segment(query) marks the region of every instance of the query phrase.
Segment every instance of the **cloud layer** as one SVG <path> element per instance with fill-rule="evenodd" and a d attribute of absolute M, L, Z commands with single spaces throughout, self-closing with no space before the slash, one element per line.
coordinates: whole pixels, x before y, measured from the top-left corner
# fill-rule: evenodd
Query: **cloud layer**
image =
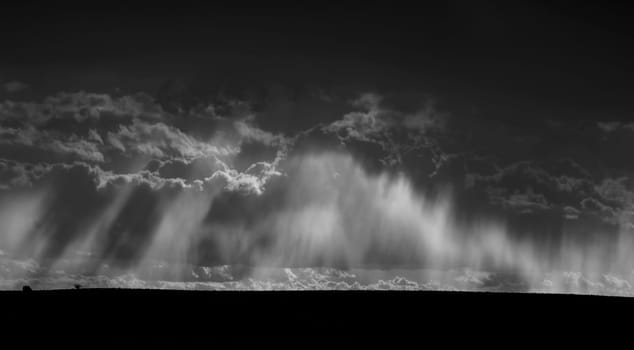
<path fill-rule="evenodd" d="M 133 276 L 165 263 L 160 278 L 183 282 L 196 266 L 245 266 L 240 279 L 259 276 L 256 268 L 337 268 L 339 272 L 351 269 L 431 269 L 448 273 L 435 275 L 450 286 L 497 286 L 526 290 L 551 289 L 557 291 L 631 289 L 634 196 L 627 168 L 606 172 L 601 160 L 577 150 L 561 156 L 510 157 L 501 143 L 511 148 L 538 137 L 528 131 L 521 135 L 491 136 L 491 146 L 480 142 L 485 136 L 464 117 L 441 109 L 432 98 L 421 94 L 405 95 L 368 92 L 344 96 L 310 93 L 309 104 L 338 105 L 339 111 L 308 127 L 289 131 L 265 118 L 279 101 L 263 106 L 251 101 L 223 98 L 203 105 L 166 109 L 152 97 L 144 93 L 116 96 L 98 93 L 58 93 L 38 101 L 3 101 L 0 107 L 0 251 L 14 261 L 31 261 L 39 267 L 15 278 L 47 279 L 58 269 L 93 280 L 107 271 Z M 373 288 L 424 289 L 430 279 L 412 281 L 400 275 L 368 283 L 297 276 L 295 270 L 288 270 L 283 285 L 248 285 L 252 288 Z M 627 129 L 627 125 L 598 123 L 592 134 L 600 143 Z M 449 278 L 449 271 L 481 271 Z M 555 133 L 560 122 L 540 126 Z"/>

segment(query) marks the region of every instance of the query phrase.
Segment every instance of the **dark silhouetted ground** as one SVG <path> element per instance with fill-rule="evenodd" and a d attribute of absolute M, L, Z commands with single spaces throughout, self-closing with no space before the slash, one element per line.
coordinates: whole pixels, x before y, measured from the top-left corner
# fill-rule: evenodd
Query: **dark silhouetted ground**
<path fill-rule="evenodd" d="M 37 340 L 62 341 L 82 338 L 99 343 L 112 343 L 140 342 L 146 344 L 176 343 L 180 345 L 199 342 L 214 344 L 227 342 L 237 346 L 241 344 L 287 344 L 302 348 L 310 343 L 328 343 L 342 341 L 347 343 L 392 345 L 406 343 L 424 344 L 440 341 L 448 345 L 487 346 L 494 343 L 512 346 L 521 344 L 546 345 L 554 338 L 568 342 L 590 342 L 599 341 L 603 344 L 631 337 L 631 316 L 634 309 L 634 299 L 596 296 L 450 292 L 357 292 L 353 291 L 327 292 L 308 291 L 302 292 L 252 292 L 82 289 L 33 292 L 14 291 L 0 292 L 0 303 L 3 307 L 2 329 L 8 332 L 19 330 L 38 335 Z M 512 339 L 512 343 L 501 343 L 503 338 Z"/>

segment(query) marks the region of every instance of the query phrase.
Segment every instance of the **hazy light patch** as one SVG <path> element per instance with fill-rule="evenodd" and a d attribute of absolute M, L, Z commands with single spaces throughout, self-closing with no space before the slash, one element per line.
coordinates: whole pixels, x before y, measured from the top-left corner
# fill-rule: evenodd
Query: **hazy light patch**
<path fill-rule="evenodd" d="M 78 266 L 77 272 L 88 272 L 93 273 L 101 268 L 101 262 L 95 259 L 95 255 L 99 253 L 101 248 L 98 243 L 103 241 L 114 224 L 116 219 L 121 212 L 129 198 L 133 190 L 132 186 L 125 186 L 118 189 L 112 202 L 105 208 L 94 222 L 89 227 L 85 236 L 80 240 L 69 250 L 73 254 L 65 257 L 73 261 L 73 265 Z"/>
<path fill-rule="evenodd" d="M 149 264 L 157 262 L 167 262 L 167 271 L 164 270 L 162 278 L 176 279 L 183 278 L 184 271 L 178 267 L 180 263 L 188 261 L 189 250 L 194 239 L 199 236 L 202 222 L 213 201 L 215 194 L 207 192 L 203 193 L 191 191 L 185 191 L 172 201 L 166 204 L 160 223 L 157 228 L 149 248 L 136 270 L 147 270 Z"/>
<path fill-rule="evenodd" d="M 6 196 L 0 203 L 0 248 L 8 255 L 29 255 L 33 253 L 33 249 L 25 249 L 23 242 L 28 233 L 32 231 L 41 217 L 49 202 L 49 192 L 43 189 L 39 189 L 28 193 L 22 193 Z"/>
<path fill-rule="evenodd" d="M 458 224 L 453 216 L 448 194 L 440 195 L 436 198 L 426 198 L 415 191 L 408 179 L 402 176 L 392 177 L 386 174 L 369 175 L 350 156 L 332 153 L 326 153 L 291 160 L 291 168 L 296 167 L 297 172 L 290 180 L 288 193 L 280 204 L 280 209 L 262 221 L 255 229 L 274 233 L 277 244 L 271 251 L 263 252 L 262 264 L 274 262 L 276 266 L 294 266 L 300 264 L 311 266 L 380 266 L 405 265 L 441 268 L 464 266 L 482 269 L 487 268 L 511 269 L 526 274 L 533 271 L 538 260 L 529 247 L 510 241 L 501 225 L 484 221 L 477 223 Z"/>

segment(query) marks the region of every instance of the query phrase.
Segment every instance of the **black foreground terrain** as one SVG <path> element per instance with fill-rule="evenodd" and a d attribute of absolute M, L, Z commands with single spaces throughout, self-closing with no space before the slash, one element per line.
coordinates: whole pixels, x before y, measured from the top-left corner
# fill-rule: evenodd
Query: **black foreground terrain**
<path fill-rule="evenodd" d="M 227 344 L 233 346 L 285 344 L 301 348 L 313 343 L 342 341 L 354 344 L 397 344 L 410 343 L 422 345 L 431 342 L 468 346 L 550 344 L 553 339 L 584 343 L 599 341 L 602 345 L 631 337 L 634 299 L 628 298 L 574 295 L 456 292 L 407 292 L 303 291 L 247 292 L 108 289 L 78 289 L 47 291 L 0 291 L 0 303 L 3 309 L 2 326 L 4 335 L 15 335 L 20 330 L 32 335 L 28 341 L 49 344 L 70 344 L 79 339 L 100 344 L 194 344 Z M 502 342 L 502 337 L 511 339 L 512 343 Z"/>

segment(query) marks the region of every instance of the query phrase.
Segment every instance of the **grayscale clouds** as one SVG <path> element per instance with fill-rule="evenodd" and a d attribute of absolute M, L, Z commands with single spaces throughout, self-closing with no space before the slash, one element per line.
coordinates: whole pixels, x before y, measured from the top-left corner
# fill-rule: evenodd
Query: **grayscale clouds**
<path fill-rule="evenodd" d="M 504 148 L 482 147 L 484 125 L 471 129 L 469 117 L 441 106 L 429 94 L 364 91 L 345 94 L 323 90 L 318 103 L 335 107 L 309 127 L 290 130 L 270 125 L 271 106 L 279 103 L 275 98 L 266 102 L 223 96 L 199 105 L 168 110 L 147 93 L 116 96 L 102 93 L 60 92 L 37 101 L 4 101 L 0 106 L 0 197 L 3 215 L 2 253 L 16 259 L 33 259 L 39 267 L 26 278 L 50 279 L 53 269 L 71 261 L 74 269 L 97 285 L 117 283 L 114 277 L 99 281 L 94 278 L 114 269 L 123 273 L 139 274 L 157 264 L 167 264 L 160 276 L 180 281 L 198 266 L 251 266 L 235 278 L 255 277 L 254 267 L 347 269 L 408 268 L 460 271 L 467 268 L 486 272 L 442 277 L 445 288 L 511 288 L 526 290 L 546 286 L 555 290 L 598 288 L 630 289 L 626 267 L 632 258 L 626 251 L 634 213 L 632 185 L 626 170 L 603 173 L 600 164 L 579 152 L 555 157 L 536 155 L 531 159 L 509 157 Z M 298 275 L 289 269 L 285 282 L 235 282 L 234 286 L 197 284 L 201 288 L 306 289 L 412 289 L 441 288 L 428 280 L 413 281 L 401 276 L 360 284 L 357 280 Z M 594 135 L 598 140 L 628 126 L 598 123 L 600 131 Z M 544 277 L 554 269 L 581 272 L 579 279 L 564 275 Z M 598 257 L 620 245 L 611 262 Z M 529 130 L 513 137 L 529 141 L 537 132 Z M 311 97 L 294 103 L 297 111 L 302 103 L 316 103 Z M 497 121 L 481 121 L 497 128 Z M 601 284 L 589 286 L 584 278 Z M 505 142 L 504 136 L 489 142 Z M 552 131 L 552 123 L 541 126 Z"/>

